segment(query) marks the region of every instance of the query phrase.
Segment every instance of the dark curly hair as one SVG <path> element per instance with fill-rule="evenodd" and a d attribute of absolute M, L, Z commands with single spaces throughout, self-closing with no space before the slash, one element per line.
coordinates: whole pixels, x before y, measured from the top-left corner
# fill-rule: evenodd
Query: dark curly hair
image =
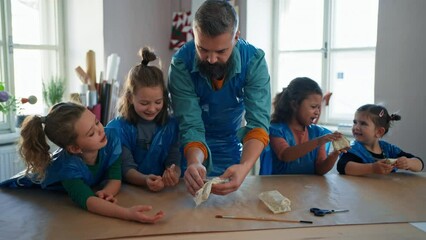
<path fill-rule="evenodd" d="M 271 122 L 276 123 L 282 122 L 287 123 L 290 121 L 294 113 L 294 109 L 292 106 L 292 104 L 300 105 L 302 101 L 312 94 L 318 94 L 322 96 L 322 91 L 318 83 L 311 79 L 307 77 L 299 77 L 292 80 L 287 87 L 288 88 L 283 88 L 282 92 L 278 93 L 275 97 L 273 103 L 274 112 L 271 117 Z"/>

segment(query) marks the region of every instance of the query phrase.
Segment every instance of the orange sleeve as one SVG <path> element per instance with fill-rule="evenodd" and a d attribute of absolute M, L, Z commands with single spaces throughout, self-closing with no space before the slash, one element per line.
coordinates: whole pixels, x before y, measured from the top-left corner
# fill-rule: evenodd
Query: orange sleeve
<path fill-rule="evenodd" d="M 200 142 L 191 142 L 187 144 L 186 145 L 184 148 L 184 153 L 185 157 L 188 150 L 189 149 L 193 147 L 198 148 L 202 151 L 204 155 L 204 159 L 202 160 L 206 160 L 208 156 L 208 153 L 206 148 L 204 144 Z"/>
<path fill-rule="evenodd" d="M 269 141 L 269 136 L 267 132 L 262 128 L 254 128 L 247 133 L 243 140 L 243 143 L 251 139 L 256 139 L 260 141 L 264 144 L 265 148 L 268 145 Z"/>

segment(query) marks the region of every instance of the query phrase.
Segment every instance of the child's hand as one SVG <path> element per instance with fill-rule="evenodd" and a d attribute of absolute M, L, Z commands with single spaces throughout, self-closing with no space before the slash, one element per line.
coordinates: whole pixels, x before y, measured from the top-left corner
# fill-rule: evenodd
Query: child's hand
<path fill-rule="evenodd" d="M 393 166 L 390 165 L 386 163 L 386 162 L 385 158 L 384 160 L 380 160 L 374 163 L 373 164 L 373 173 L 380 174 L 388 174 L 392 172 Z"/>
<path fill-rule="evenodd" d="M 143 223 L 154 223 L 164 217 L 164 212 L 162 211 L 157 212 L 154 216 L 148 216 L 143 213 L 143 212 L 150 211 L 152 208 L 152 206 L 144 205 L 138 205 L 136 206 L 135 206 L 128 208 L 129 214 L 129 219 Z"/>
<path fill-rule="evenodd" d="M 410 162 L 408 158 L 406 157 L 401 157 L 399 158 L 398 158 L 393 166 L 394 166 L 399 169 L 403 169 L 406 170 L 410 169 Z"/>
<path fill-rule="evenodd" d="M 332 155 L 337 157 L 342 153 L 347 153 L 347 151 L 352 147 L 348 147 L 338 150 L 333 149 L 333 151 L 331 151 L 329 155 L 331 156 Z"/>
<path fill-rule="evenodd" d="M 332 133 L 324 135 L 318 138 L 318 146 L 323 146 L 321 145 L 328 143 L 326 142 L 334 141 L 342 137 L 344 135 L 341 133 L 336 131 Z"/>
<path fill-rule="evenodd" d="M 343 153 L 347 153 L 347 151 L 352 147 L 346 147 L 344 148 L 336 151 L 340 154 Z"/>
<path fill-rule="evenodd" d="M 114 195 L 109 193 L 104 190 L 100 190 L 96 192 L 95 195 L 100 198 L 110 202 L 113 203 L 117 203 L 118 201 L 114 196 Z"/>
<path fill-rule="evenodd" d="M 156 192 L 161 191 L 164 187 L 164 183 L 161 176 L 158 176 L 151 174 L 147 176 L 147 180 L 146 181 L 148 188 L 152 191 Z"/>
<path fill-rule="evenodd" d="M 178 184 L 180 175 L 177 171 L 175 164 L 173 164 L 165 170 L 163 174 L 163 180 L 164 184 L 166 187 L 171 186 L 176 186 L 174 185 Z"/>

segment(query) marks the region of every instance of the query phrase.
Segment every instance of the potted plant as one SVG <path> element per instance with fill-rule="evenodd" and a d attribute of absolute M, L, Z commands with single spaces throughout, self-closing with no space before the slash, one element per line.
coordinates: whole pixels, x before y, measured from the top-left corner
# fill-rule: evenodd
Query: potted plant
<path fill-rule="evenodd" d="M 3 90 L 0 90 L 0 112 L 3 112 L 1 113 L 6 114 L 12 111 L 15 111 L 17 106 L 17 101 L 14 96 L 11 95 L 7 92 Z"/>
<path fill-rule="evenodd" d="M 22 104 L 12 95 L 8 93 L 10 92 L 5 91 L 5 84 L 2 82 L 0 82 L 0 111 L 4 114 L 10 114 L 18 109 L 20 104 Z M 16 127 L 20 127 L 21 124 L 25 116 L 20 116 L 18 113 L 16 121 Z"/>
<path fill-rule="evenodd" d="M 47 106 L 50 107 L 57 103 L 61 102 L 65 91 L 65 81 L 63 78 L 59 77 L 51 77 L 49 81 L 45 84 L 43 80 L 43 88 L 42 92 L 44 101 Z"/>

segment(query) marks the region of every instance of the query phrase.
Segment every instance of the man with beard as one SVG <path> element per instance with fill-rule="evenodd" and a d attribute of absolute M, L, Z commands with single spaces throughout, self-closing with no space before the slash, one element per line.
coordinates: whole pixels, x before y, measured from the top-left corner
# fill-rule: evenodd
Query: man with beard
<path fill-rule="evenodd" d="M 207 176 L 219 176 L 230 181 L 225 183 L 213 185 L 211 193 L 224 195 L 237 190 L 254 165 L 260 154 L 269 141 L 268 131 L 270 118 L 271 99 L 270 88 L 270 80 L 263 51 L 254 47 L 239 37 L 238 24 L 238 17 L 233 7 L 225 1 L 209 0 L 204 2 L 196 12 L 193 23 L 194 41 L 188 42 L 178 50 L 173 57 L 169 71 L 169 87 L 171 94 L 174 113 L 179 121 L 180 135 L 184 153 L 187 163 L 184 178 L 188 191 L 193 195 L 202 187 Z M 246 123 L 243 127 L 243 116 Z"/>

